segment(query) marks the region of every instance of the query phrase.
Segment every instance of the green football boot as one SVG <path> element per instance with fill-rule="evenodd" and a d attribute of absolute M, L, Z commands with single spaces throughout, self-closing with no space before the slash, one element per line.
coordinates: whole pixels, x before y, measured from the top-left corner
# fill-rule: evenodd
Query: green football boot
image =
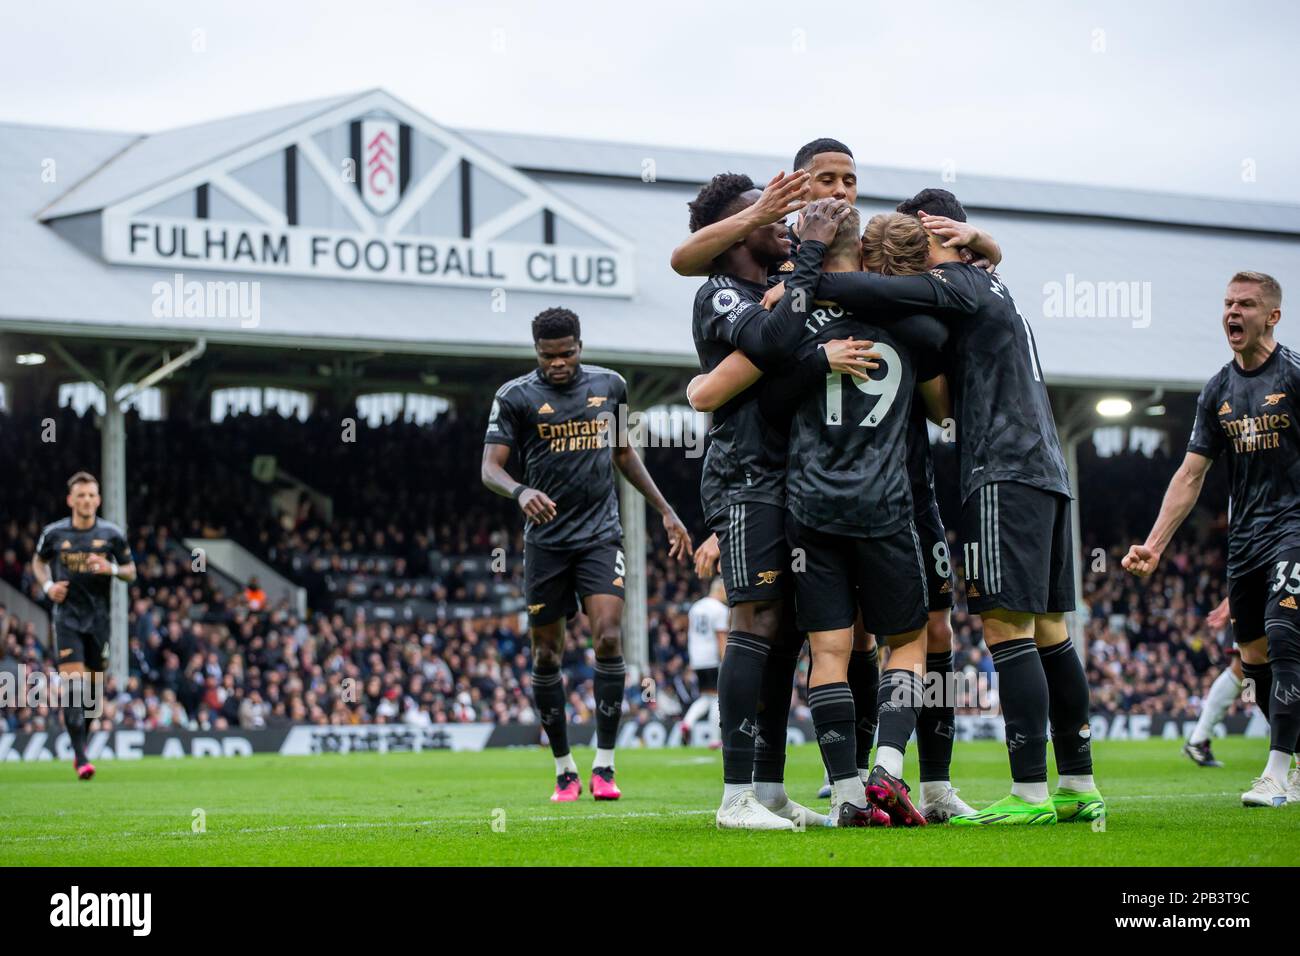
<path fill-rule="evenodd" d="M 975 813 L 955 816 L 949 819 L 949 825 L 961 826 L 1022 825 L 1028 826 L 1053 825 L 1057 822 L 1057 813 L 1052 799 L 1036 804 L 1030 803 L 1015 795 L 1008 795 L 984 809 Z"/>
<path fill-rule="evenodd" d="M 1106 817 L 1106 809 L 1104 800 L 1098 790 L 1077 791 L 1059 787 L 1051 796 L 1051 801 L 1055 808 L 1058 821 L 1063 823 L 1072 822 L 1091 822 Z"/>

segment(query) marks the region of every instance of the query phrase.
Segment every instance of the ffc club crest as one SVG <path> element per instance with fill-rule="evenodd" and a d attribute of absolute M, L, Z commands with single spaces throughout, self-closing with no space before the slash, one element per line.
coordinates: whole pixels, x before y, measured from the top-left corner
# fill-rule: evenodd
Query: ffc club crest
<path fill-rule="evenodd" d="M 399 125 L 395 120 L 365 119 L 361 121 L 361 155 L 358 173 L 361 196 L 366 205 L 377 215 L 385 215 L 397 205 L 401 191 L 401 157 L 399 147 Z"/>

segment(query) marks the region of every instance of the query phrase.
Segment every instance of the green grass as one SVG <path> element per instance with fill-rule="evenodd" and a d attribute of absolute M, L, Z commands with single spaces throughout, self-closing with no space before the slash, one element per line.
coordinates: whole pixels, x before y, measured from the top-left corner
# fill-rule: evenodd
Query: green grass
<path fill-rule="evenodd" d="M 1232 738 L 1214 744 L 1224 769 L 1199 769 L 1180 754 L 1177 741 L 1103 742 L 1097 747 L 1098 779 L 1111 811 L 1103 832 L 1083 824 L 1027 829 L 820 830 L 801 833 L 718 832 L 712 818 L 720 792 L 720 756 L 707 750 L 626 750 L 619 753 L 619 781 L 626 794 L 618 803 L 554 805 L 546 801 L 554 781 L 549 753 L 536 749 L 481 752 L 173 760 L 104 761 L 92 783 L 78 782 L 68 763 L 0 764 L 0 866 L 74 865 L 809 865 L 1293 865 L 1300 856 L 1300 807 L 1245 810 L 1238 799 L 1263 764 L 1265 742 Z M 996 743 L 957 744 L 953 780 L 971 804 L 980 806 L 1006 794 L 1006 751 Z M 793 796 L 813 807 L 821 775 L 820 756 L 811 744 L 791 750 L 787 778 Z M 206 815 L 206 833 L 192 833 L 193 812 L 200 807 Z M 592 752 L 576 751 L 585 775 Z"/>

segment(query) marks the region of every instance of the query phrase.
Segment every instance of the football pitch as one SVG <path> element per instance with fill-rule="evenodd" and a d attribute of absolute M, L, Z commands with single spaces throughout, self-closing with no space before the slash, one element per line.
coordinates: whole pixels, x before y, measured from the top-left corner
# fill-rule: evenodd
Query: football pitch
<path fill-rule="evenodd" d="M 719 832 L 712 823 L 721 780 L 719 753 L 697 749 L 619 751 L 618 768 L 623 800 L 596 804 L 586 791 L 578 804 L 555 805 L 546 800 L 555 781 L 550 753 L 539 749 L 218 759 L 104 761 L 92 783 L 78 782 L 68 763 L 0 764 L 0 866 L 164 865 L 169 866 L 457 865 L 740 866 L 948 865 L 1231 866 L 1294 865 L 1300 858 L 1300 805 L 1274 810 L 1241 808 L 1239 796 L 1262 766 L 1266 741 L 1231 738 L 1214 743 L 1224 769 L 1201 769 L 1181 755 L 1178 741 L 1104 742 L 1097 747 L 1098 780 L 1110 808 L 1104 829 L 1083 823 L 1036 828 L 881 830 L 811 830 L 801 833 Z M 1006 793 L 1006 751 L 996 742 L 957 744 L 953 780 L 969 803 L 979 807 Z M 812 744 L 791 749 L 786 781 L 794 798 L 820 810 L 821 759 Z M 586 790 L 591 750 L 575 750 Z M 915 755 L 910 752 L 907 778 L 915 780 Z"/>

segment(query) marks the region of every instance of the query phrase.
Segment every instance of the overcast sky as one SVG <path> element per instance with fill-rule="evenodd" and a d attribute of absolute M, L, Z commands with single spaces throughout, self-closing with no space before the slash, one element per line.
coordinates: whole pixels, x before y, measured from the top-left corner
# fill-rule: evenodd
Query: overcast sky
<path fill-rule="evenodd" d="M 148 132 L 311 98 L 381 86 L 445 125 L 791 155 L 796 145 L 821 134 L 847 140 L 862 163 L 989 174 L 1300 203 L 1300 135 L 1294 73 L 1300 46 L 1300 5 L 1291 0 L 1263 2 L 946 2 L 734 3 L 664 0 L 647 3 L 510 2 L 493 4 L 282 0 L 195 2 L 75 2 L 7 5 L 0 40 L 0 120 Z"/>

